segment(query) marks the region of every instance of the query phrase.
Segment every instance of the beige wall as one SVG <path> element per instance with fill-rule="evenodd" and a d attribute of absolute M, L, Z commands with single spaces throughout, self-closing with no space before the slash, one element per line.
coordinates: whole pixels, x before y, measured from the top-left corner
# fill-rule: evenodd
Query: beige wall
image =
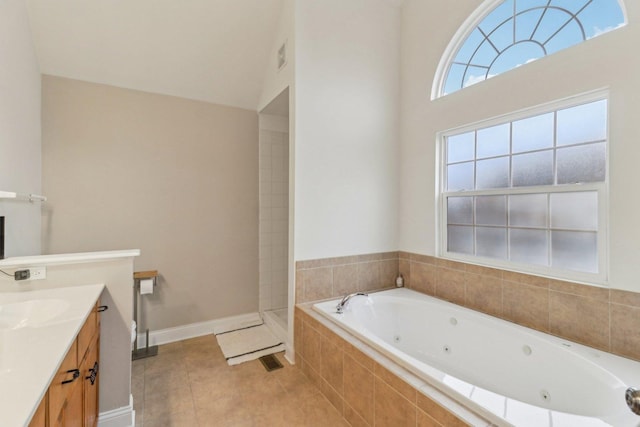
<path fill-rule="evenodd" d="M 24 1 L 18 0 L 8 0 L 0 2 L 0 61 L 4 65 L 0 66 L 0 191 L 9 191 L 28 194 L 41 192 L 40 86 L 40 73 L 30 33 L 29 23 Z M 40 203 L 32 204 L 24 201 L 0 200 L 0 216 L 6 216 L 6 235 L 5 256 L 39 255 L 40 251 Z"/>
<path fill-rule="evenodd" d="M 610 188 L 609 203 L 609 285 L 614 288 L 639 292 L 640 264 L 637 260 L 640 253 L 640 228 L 637 223 L 640 211 L 637 172 L 640 155 L 638 117 L 640 107 L 640 57 L 631 53 L 636 40 L 640 40 L 640 2 L 625 1 L 628 25 L 624 27 L 433 101 L 430 99 L 432 84 L 440 58 L 457 30 L 482 1 L 456 2 L 456 8 L 446 2 L 431 0 L 406 0 L 403 7 L 402 20 L 402 50 L 401 57 L 402 83 L 400 177 L 400 222 L 399 245 L 402 250 L 427 255 L 437 255 L 436 210 L 436 133 L 442 131 L 598 89 L 608 88 L 610 92 L 609 105 L 610 122 L 609 163 Z"/>
<path fill-rule="evenodd" d="M 49 76 L 44 76 L 42 107 L 43 145 L 43 190 L 49 198 L 43 220 L 43 252 L 48 253 L 92 251 L 139 247 L 142 253 L 135 263 L 135 270 L 158 269 L 162 277 L 154 295 L 145 297 L 146 321 L 141 326 L 156 330 L 256 311 L 258 307 L 258 116 L 251 111 Z"/>

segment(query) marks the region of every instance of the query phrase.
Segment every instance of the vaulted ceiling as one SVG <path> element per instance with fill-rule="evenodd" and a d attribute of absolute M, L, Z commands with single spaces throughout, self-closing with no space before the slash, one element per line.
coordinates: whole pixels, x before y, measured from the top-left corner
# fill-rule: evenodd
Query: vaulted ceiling
<path fill-rule="evenodd" d="M 47 74 L 250 109 L 256 109 L 267 64 L 267 59 L 272 47 L 283 0 L 27 0 L 34 42 L 41 72 Z"/>

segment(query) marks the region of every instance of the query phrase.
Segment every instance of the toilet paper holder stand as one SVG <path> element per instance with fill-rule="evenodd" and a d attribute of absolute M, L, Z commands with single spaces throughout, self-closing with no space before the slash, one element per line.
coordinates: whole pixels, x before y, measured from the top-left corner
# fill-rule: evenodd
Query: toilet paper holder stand
<path fill-rule="evenodd" d="M 155 270 L 150 271 L 134 272 L 134 287 L 133 298 L 134 318 L 138 328 L 140 324 L 138 313 L 138 296 L 140 292 L 140 284 L 141 280 L 153 280 L 153 286 L 155 287 L 157 283 L 158 272 Z M 156 356 L 158 352 L 158 345 L 149 346 L 149 330 L 147 327 L 146 332 L 146 345 L 142 348 L 138 348 L 138 336 L 137 331 L 135 336 L 134 345 L 132 352 L 132 360 L 136 360 L 154 356 Z M 142 311 L 142 307 L 140 307 L 140 311 Z"/>

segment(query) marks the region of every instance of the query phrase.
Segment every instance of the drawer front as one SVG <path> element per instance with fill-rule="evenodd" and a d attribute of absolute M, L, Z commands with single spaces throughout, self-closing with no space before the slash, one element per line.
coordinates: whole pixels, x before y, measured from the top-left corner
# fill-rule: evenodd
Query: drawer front
<path fill-rule="evenodd" d="M 78 361 L 82 361 L 98 329 L 99 320 L 98 320 L 99 316 L 97 310 L 99 304 L 99 300 L 91 311 L 85 323 L 81 329 L 78 335 Z"/>
<path fill-rule="evenodd" d="M 77 342 L 75 339 L 72 345 L 64 359 L 60 368 L 53 379 L 49 389 L 49 413 L 50 425 L 55 425 L 68 397 L 74 392 L 76 387 L 82 382 L 79 379 L 80 375 L 77 357 Z M 74 372 L 78 372 L 77 376 Z"/>

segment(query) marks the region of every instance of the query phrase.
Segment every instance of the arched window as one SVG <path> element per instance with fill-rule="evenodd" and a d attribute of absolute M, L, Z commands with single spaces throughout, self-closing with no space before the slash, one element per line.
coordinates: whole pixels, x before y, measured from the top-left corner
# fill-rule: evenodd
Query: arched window
<path fill-rule="evenodd" d="M 433 89 L 432 99 L 443 96 L 574 45 L 625 25 L 625 14 L 618 0 L 488 0 L 469 18 L 454 37 L 440 63 Z"/>

